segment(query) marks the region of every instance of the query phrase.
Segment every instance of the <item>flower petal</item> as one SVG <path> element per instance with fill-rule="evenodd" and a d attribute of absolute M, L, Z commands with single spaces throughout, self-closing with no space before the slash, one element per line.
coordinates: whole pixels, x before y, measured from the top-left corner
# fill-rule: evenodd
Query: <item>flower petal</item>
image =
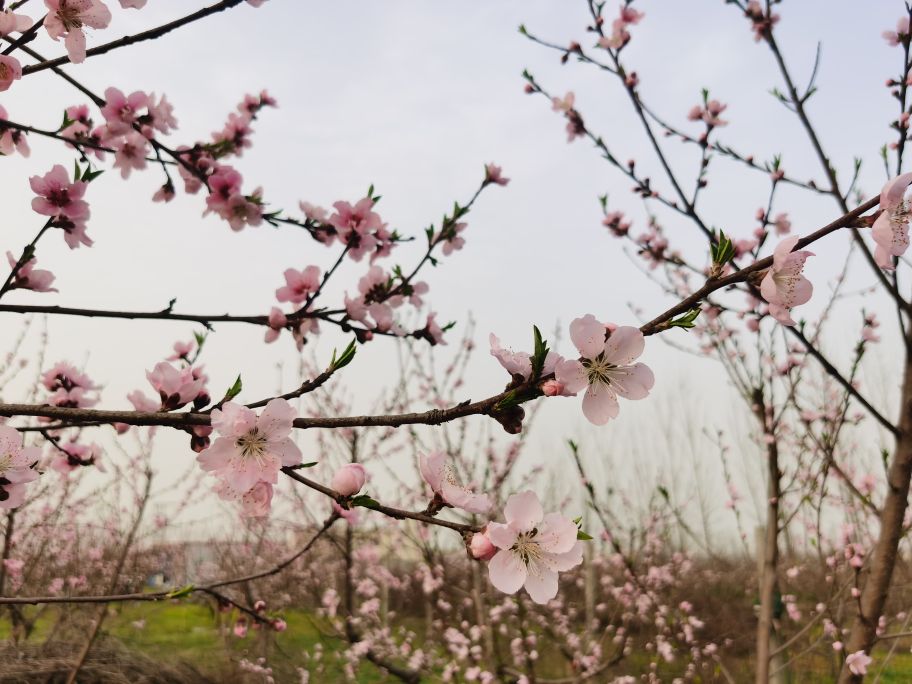
<path fill-rule="evenodd" d="M 536 603 L 541 604 L 545 604 L 556 596 L 558 591 L 558 573 L 540 563 L 529 566 L 525 583 L 525 587 L 530 597 Z"/>
<path fill-rule="evenodd" d="M 508 524 L 515 530 L 519 532 L 531 531 L 542 519 L 544 514 L 541 504 L 536 494 L 531 491 L 525 491 L 511 496 L 505 505 L 504 512 Z"/>
<path fill-rule="evenodd" d="M 591 359 L 599 355 L 605 348 L 605 337 L 606 327 L 590 313 L 580 318 L 574 319 L 570 325 L 570 338 L 583 357 Z"/>
<path fill-rule="evenodd" d="M 597 383 L 590 385 L 584 396 L 582 404 L 583 413 L 590 422 L 596 425 L 603 425 L 619 414 L 619 406 L 615 394 L 606 384 Z"/>
<path fill-rule="evenodd" d="M 500 550 L 491 560 L 488 565 L 489 578 L 493 586 L 504 593 L 512 594 L 519 590 L 527 580 L 527 570 L 519 555 L 509 550 Z"/>

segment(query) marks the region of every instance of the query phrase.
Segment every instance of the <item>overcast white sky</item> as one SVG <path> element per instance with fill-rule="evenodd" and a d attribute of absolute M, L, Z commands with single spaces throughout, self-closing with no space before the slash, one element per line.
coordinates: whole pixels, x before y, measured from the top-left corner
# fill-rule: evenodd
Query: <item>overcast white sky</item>
<path fill-rule="evenodd" d="M 262 184 L 269 206 L 294 210 L 301 199 L 329 206 L 335 199 L 357 200 L 372 182 L 383 196 L 379 211 L 392 227 L 414 235 L 475 189 L 487 161 L 500 163 L 512 183 L 485 193 L 468 219 L 467 247 L 425 277 L 431 286 L 430 302 L 443 320 L 476 318 L 481 343 L 492 330 L 517 348 L 530 345 L 532 322 L 547 330 L 587 312 L 618 323 L 634 322 L 628 303 L 654 314 L 665 302 L 601 227 L 597 196 L 608 191 L 613 205 L 633 215 L 636 231 L 646 225 L 641 205 L 622 178 L 584 142 L 566 143 L 564 123 L 542 98 L 523 95 L 522 69 L 529 68 L 549 91 L 576 90 L 578 109 L 621 159 L 634 156 L 659 188 L 667 187 L 618 83 L 582 64 L 560 65 L 557 54 L 531 44 L 516 31 L 519 24 L 556 43 L 588 42 L 585 2 L 564 0 L 433 3 L 411 0 L 310 2 L 271 0 L 258 10 L 244 5 L 170 35 L 66 68 L 98 93 L 108 86 L 164 92 L 174 104 L 180 126 L 172 144 L 190 143 L 217 130 L 245 93 L 267 88 L 281 106 L 264 112 L 256 124 L 255 146 L 236 162 L 248 189 Z M 58 296 L 15 293 L 4 301 L 140 310 L 161 309 L 176 296 L 178 312 L 267 313 L 286 267 L 329 266 L 335 255 L 293 228 L 248 229 L 236 235 L 215 217 L 201 218 L 202 197 L 181 195 L 168 206 L 148 201 L 163 178 L 152 168 L 124 183 L 115 172 L 104 175 L 90 187 L 92 249 L 70 250 L 53 234 L 39 244 L 39 263 L 57 273 Z M 729 106 L 720 139 L 765 160 L 780 152 L 790 175 L 820 178 L 819 168 L 795 119 L 767 93 L 781 82 L 767 48 L 752 42 L 748 21 L 722 0 L 640 0 L 645 15 L 624 58 L 640 75 L 642 96 L 661 114 L 696 131 L 684 118 L 704 87 Z M 900 1 L 794 0 L 780 5 L 779 39 L 800 83 L 807 80 L 819 39 L 823 57 L 811 114 L 838 168 L 848 176 L 854 154 L 866 159 L 861 185 L 871 194 L 885 181 L 876 150 L 895 137 L 887 127 L 895 107 L 882 83 L 899 69 L 900 56 L 879 37 L 904 10 Z M 143 373 L 196 328 L 189 324 L 58 319 L 51 319 L 49 361 L 70 358 L 106 386 L 102 406 L 124 406 L 126 392 L 146 385 Z M 296 354 L 288 338 L 273 346 L 260 345 L 262 329 L 225 324 L 210 339 L 205 361 L 214 394 L 242 373 L 248 401 L 276 389 L 275 363 L 292 364 Z M 27 177 L 60 162 L 71 168 L 73 152 L 33 136 L 31 159 L 9 158 L 0 163 L 4 215 L 2 248 L 18 252 L 42 223 L 29 209 Z M 768 190 L 766 178 L 717 159 L 705 199 L 709 222 L 736 236 L 748 236 Z M 623 403 L 620 420 L 642 425 L 660 405 L 681 399 L 683 382 L 698 385 L 702 394 L 725 387 L 718 365 L 681 356 L 652 340 L 643 359 L 656 369 L 655 402 Z M 50 71 L 28 77 L 0 96 L 12 119 L 53 129 L 65 106 L 87 101 Z M 114 9 L 112 27 L 89 35 L 90 46 L 164 22 L 205 3 L 152 0 L 142 12 Z M 537 457 L 546 461 L 564 438 L 585 428 L 576 400 L 550 401 L 536 444 Z M 389 378 L 387 341 L 380 341 L 358 356 L 346 378 L 368 402 Z M 789 212 L 796 232 L 807 233 L 835 217 L 833 202 L 785 190 L 776 209 Z M 502 389 L 505 378 L 495 361 L 482 353 L 473 364 L 465 397 L 480 398 Z M 822 293 L 843 248 L 823 245 L 808 269 Z M 693 226 L 663 214 L 670 238 L 694 251 L 703 247 Z M 673 160 L 686 175 L 696 169 L 694 150 L 667 142 Z M 365 266 L 348 263 L 331 294 L 352 285 Z M 332 331 L 318 341 L 322 359 L 344 341 Z M 0 340 L 13 339 L 20 319 L 5 314 Z M 421 241 L 398 251 L 398 263 L 414 263 Z M 35 47 L 50 57 L 64 52 L 44 36 Z M 596 433 L 607 444 L 624 428 L 615 424 Z"/>

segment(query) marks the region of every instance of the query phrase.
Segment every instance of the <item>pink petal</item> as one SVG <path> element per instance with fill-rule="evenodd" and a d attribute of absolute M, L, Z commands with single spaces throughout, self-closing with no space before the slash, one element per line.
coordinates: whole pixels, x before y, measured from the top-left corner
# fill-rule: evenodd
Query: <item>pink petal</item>
<path fill-rule="evenodd" d="M 909 172 L 892 179 L 883 186 L 880 197 L 880 207 L 886 212 L 894 208 L 901 202 L 906 191 L 912 180 L 912 172 Z"/>
<path fill-rule="evenodd" d="M 563 385 L 566 392 L 572 394 L 576 393 L 588 386 L 588 375 L 582 364 L 578 360 L 574 360 L 564 360 L 557 363 L 555 369 L 555 375 L 557 380 Z"/>
<path fill-rule="evenodd" d="M 421 475 L 424 480 L 431 488 L 433 492 L 440 493 L 444 472 L 444 467 L 447 456 L 442 452 L 435 452 L 427 456 L 423 455 L 419 455 L 419 467 Z"/>
<path fill-rule="evenodd" d="M 612 333 L 605 346 L 605 359 L 618 366 L 629 365 L 642 354 L 645 347 L 645 339 L 640 329 L 630 326 L 620 326 Z"/>
<path fill-rule="evenodd" d="M 777 269 L 782 267 L 797 244 L 799 236 L 795 235 L 784 239 L 777 246 L 774 251 L 773 258 L 773 270 Z"/>
<path fill-rule="evenodd" d="M 227 437 L 219 437 L 213 442 L 197 456 L 197 460 L 201 467 L 205 471 L 211 471 L 223 468 L 228 464 L 230 458 L 234 451 L 233 440 Z M 213 411 L 213 421 L 215 412 Z"/>
<path fill-rule="evenodd" d="M 569 551 L 577 541 L 577 526 L 573 521 L 557 513 L 548 513 L 544 518 L 542 522 L 538 527 L 538 532 L 534 539 L 541 547 L 544 552 L 555 554 L 560 554 Z"/>
<path fill-rule="evenodd" d="M 599 383 L 590 385 L 583 398 L 582 407 L 585 417 L 592 423 L 596 425 L 604 425 L 611 419 L 616 417 L 619 412 L 619 406 L 614 392 L 606 385 Z"/>
<path fill-rule="evenodd" d="M 762 280 L 760 289 L 762 297 L 769 303 L 775 304 L 780 302 L 779 293 L 774 280 L 772 270 L 769 270 Z"/>
<path fill-rule="evenodd" d="M 86 42 L 85 35 L 81 28 L 74 28 L 69 30 L 65 38 L 65 44 L 71 62 L 75 64 L 82 63 L 86 57 Z"/>
<path fill-rule="evenodd" d="M 576 541 L 569 551 L 559 554 L 545 554 L 542 558 L 540 562 L 555 571 L 566 571 L 581 564 L 583 560 L 583 545 L 581 541 Z"/>
<path fill-rule="evenodd" d="M 510 549 L 516 541 L 517 533 L 511 526 L 501 523 L 491 522 L 487 526 L 486 535 L 493 545 L 504 550 Z"/>
<path fill-rule="evenodd" d="M 574 319 L 570 325 L 570 338 L 583 357 L 591 359 L 597 357 L 605 348 L 605 337 L 606 327 L 592 315 L 588 314 L 580 318 Z"/>
<path fill-rule="evenodd" d="M 638 400 L 647 397 L 655 382 L 654 374 L 649 367 L 641 363 L 637 363 L 614 372 L 612 379 L 612 387 L 619 395 L 631 400 Z"/>
<path fill-rule="evenodd" d="M 530 566 L 528 570 L 525 582 L 525 587 L 530 597 L 536 603 L 541 604 L 545 604 L 556 596 L 558 591 L 558 573 L 540 564 L 534 566 Z"/>
<path fill-rule="evenodd" d="M 542 519 L 544 514 L 541 504 L 536 494 L 531 491 L 525 491 L 511 496 L 508 500 L 504 509 L 505 517 L 510 527 L 519 532 L 531 531 Z"/>
<path fill-rule="evenodd" d="M 511 551 L 501 549 L 488 564 L 489 578 L 492 585 L 500 591 L 511 595 L 520 589 L 527 580 L 527 573 L 526 568 L 519 556 Z"/>
<path fill-rule="evenodd" d="M 289 438 L 286 438 L 281 440 L 275 441 L 270 440 L 269 444 L 270 448 L 269 451 L 277 457 L 281 462 L 281 466 L 291 466 L 296 465 L 302 462 L 302 453 L 298 446 Z"/>
<path fill-rule="evenodd" d="M 296 411 L 288 401 L 280 398 L 269 400 L 256 422 L 257 428 L 271 440 L 287 437 L 291 432 L 293 425 L 293 421 L 297 415 Z"/>

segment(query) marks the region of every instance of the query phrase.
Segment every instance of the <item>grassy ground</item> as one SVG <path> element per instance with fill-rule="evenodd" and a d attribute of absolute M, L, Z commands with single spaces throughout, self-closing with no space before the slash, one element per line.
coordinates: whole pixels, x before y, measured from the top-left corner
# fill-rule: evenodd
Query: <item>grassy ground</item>
<path fill-rule="evenodd" d="M 254 661 L 265 653 L 275 672 L 277 682 L 298 682 L 296 668 L 306 663 L 305 654 L 313 654 L 317 645 L 322 644 L 325 667 L 323 678 L 314 676 L 311 681 L 345 681 L 340 667 L 333 655 L 342 645 L 339 640 L 321 635 L 308 615 L 293 611 L 283 614 L 289 628 L 285 632 L 264 634 L 250 629 L 246 638 L 238 638 L 231 634 L 232 616 L 216 616 L 207 606 L 185 602 L 180 604 L 158 603 L 124 605 L 113 608 L 104 625 L 104 632 L 119 641 L 126 647 L 166 663 L 187 662 L 204 674 L 220 682 L 239 681 L 235 663 L 242 658 Z M 39 619 L 30 641 L 39 643 L 48 636 L 55 618 L 52 614 Z M 359 672 L 359 680 L 368 683 L 387 681 L 372 665 L 366 664 Z M 0 624 L 0 639 L 8 638 L 10 631 L 9 621 L 3 620 Z M 250 682 L 262 681 L 261 677 L 249 677 Z M 219 628 L 220 617 L 225 628 Z"/>
<path fill-rule="evenodd" d="M 313 654 L 318 644 L 323 646 L 325 669 L 321 676 L 314 675 L 311 681 L 338 682 L 345 681 L 341 667 L 333 655 L 342 645 L 338 640 L 321 635 L 310 617 L 303 612 L 289 611 L 284 616 L 289 626 L 286 632 L 265 634 L 251 630 L 246 638 L 240 639 L 230 634 L 231 615 L 216 616 L 206 605 L 184 602 L 123 605 L 114 607 L 105 624 L 105 632 L 131 650 L 135 650 L 163 663 L 186 662 L 217 682 L 262 681 L 260 677 L 240 678 L 235 663 L 242 658 L 254 661 L 266 652 L 277 682 L 297 682 L 296 667 L 306 663 L 306 654 Z M 881 672 L 886 647 L 875 653 L 875 661 L 869 669 L 870 679 L 889 684 L 912 683 L 911 641 L 898 646 Z M 805 655 L 785 680 L 789 684 L 821 684 L 833 681 L 832 662 L 824 656 Z M 54 614 L 48 613 L 39 620 L 30 641 L 39 643 L 47 637 L 54 621 Z M 370 683 L 391 681 L 371 665 L 366 663 L 358 673 L 358 682 Z M 752 680 L 749 662 L 726 662 L 737 681 Z M 633 652 L 625 662 L 627 672 L 637 674 L 649 670 L 646 661 L 637 669 L 638 654 Z M 0 640 L 9 636 L 9 622 L 4 620 L 0 622 Z M 681 673 L 661 667 L 658 674 L 669 679 Z M 220 617 L 224 627 L 220 629 Z"/>

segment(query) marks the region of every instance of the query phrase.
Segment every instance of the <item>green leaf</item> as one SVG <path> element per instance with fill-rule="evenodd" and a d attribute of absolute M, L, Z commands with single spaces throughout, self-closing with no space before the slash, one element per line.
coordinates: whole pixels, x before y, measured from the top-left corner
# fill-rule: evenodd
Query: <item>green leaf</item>
<path fill-rule="evenodd" d="M 297 469 L 301 469 L 310 468 L 318 464 L 318 460 L 313 462 L 309 462 L 300 464 L 297 467 Z"/>
<path fill-rule="evenodd" d="M 173 599 L 182 598 L 191 594 L 195 590 L 195 585 L 191 583 L 183 586 L 172 591 L 166 594 L 166 598 Z"/>
<path fill-rule="evenodd" d="M 668 323 L 668 327 L 680 327 L 685 329 L 689 329 L 695 327 L 695 321 L 701 312 L 701 308 L 694 308 L 676 319 L 674 319 Z"/>
<path fill-rule="evenodd" d="M 194 332 L 194 339 L 201 350 L 206 340 L 206 334 L 202 333 Z"/>
<path fill-rule="evenodd" d="M 236 379 L 233 385 L 229 388 L 224 397 L 223 402 L 230 401 L 240 393 L 242 389 L 242 381 L 240 373 Z"/>
<path fill-rule="evenodd" d="M 720 230 L 716 241 L 711 244 L 711 256 L 713 265 L 720 268 L 730 261 L 734 255 L 734 247 L 731 239 Z"/>
<path fill-rule="evenodd" d="M 351 341 L 338 358 L 336 356 L 336 352 L 334 348 L 330 368 L 333 371 L 338 370 L 348 365 L 355 357 L 357 340 L 356 338 Z"/>
<path fill-rule="evenodd" d="M 577 539 L 579 540 L 588 541 L 593 539 L 593 537 L 587 533 L 581 530 L 578 530 L 577 535 Z"/>
<path fill-rule="evenodd" d="M 379 508 L 380 504 L 370 496 L 361 494 L 351 499 L 351 504 L 354 506 L 367 507 L 365 508 L 375 509 Z"/>
<path fill-rule="evenodd" d="M 64 111 L 62 122 L 57 130 L 58 133 L 71 125 L 75 122 L 69 118 L 67 113 L 68 112 Z"/>
<path fill-rule="evenodd" d="M 547 344 L 543 339 L 540 331 L 537 326 L 533 326 L 534 350 L 531 361 L 532 369 L 532 379 L 534 380 L 539 378 L 541 374 L 547 354 L 549 350 Z"/>

